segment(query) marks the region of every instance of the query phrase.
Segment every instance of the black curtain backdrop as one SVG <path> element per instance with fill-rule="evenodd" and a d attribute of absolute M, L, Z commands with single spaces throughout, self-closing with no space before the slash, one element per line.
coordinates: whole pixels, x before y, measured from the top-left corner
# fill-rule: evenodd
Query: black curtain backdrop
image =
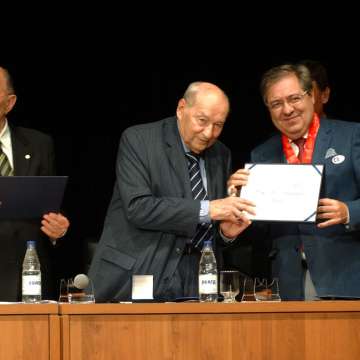
<path fill-rule="evenodd" d="M 123 130 L 129 126 L 158 120 L 174 114 L 178 100 L 190 82 L 200 80 L 215 82 L 229 95 L 232 110 L 220 139 L 232 150 L 234 169 L 241 167 L 248 158 L 251 149 L 264 140 L 275 130 L 260 97 L 259 84 L 262 73 L 274 65 L 308 59 L 320 60 L 327 68 L 332 90 L 327 112 L 332 117 L 352 121 L 360 121 L 358 84 L 360 79 L 358 68 L 359 57 L 340 41 L 331 54 L 316 43 L 311 46 L 289 46 L 276 51 L 266 42 L 245 44 L 240 36 L 230 44 L 223 44 L 216 39 L 193 50 L 187 49 L 185 39 L 171 41 L 175 45 L 170 52 L 164 39 L 155 45 L 150 35 L 140 42 L 136 38 L 129 41 L 125 34 L 92 31 L 88 34 L 80 28 L 76 33 L 63 35 L 60 30 L 50 38 L 42 33 L 47 29 L 40 29 L 29 37 L 12 39 L 12 44 L 0 58 L 0 65 L 7 67 L 13 76 L 19 101 L 8 119 L 14 124 L 38 129 L 51 135 L 55 139 L 58 174 L 70 176 L 63 204 L 64 211 L 71 220 L 71 229 L 62 250 L 67 260 L 63 271 L 70 276 L 84 270 L 84 246 L 89 238 L 99 239 L 115 180 L 115 163 L 119 139 Z"/>

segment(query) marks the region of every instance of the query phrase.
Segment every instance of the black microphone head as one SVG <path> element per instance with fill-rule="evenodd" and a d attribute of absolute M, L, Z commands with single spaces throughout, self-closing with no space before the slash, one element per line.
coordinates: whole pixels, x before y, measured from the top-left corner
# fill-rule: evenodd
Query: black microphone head
<path fill-rule="evenodd" d="M 87 275 L 83 274 L 80 274 L 76 275 L 73 282 L 75 287 L 79 289 L 85 289 L 89 284 L 89 279 Z"/>

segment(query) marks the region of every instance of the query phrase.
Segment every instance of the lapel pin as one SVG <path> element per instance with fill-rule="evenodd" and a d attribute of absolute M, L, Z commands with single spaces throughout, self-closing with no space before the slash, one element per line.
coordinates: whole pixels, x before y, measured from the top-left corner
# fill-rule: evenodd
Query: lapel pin
<path fill-rule="evenodd" d="M 325 158 L 326 159 L 330 157 L 336 156 L 337 154 L 335 150 L 336 149 L 330 148 L 329 148 L 326 153 Z"/>
<path fill-rule="evenodd" d="M 332 158 L 332 163 L 334 164 L 338 164 L 342 163 L 345 159 L 345 156 L 341 155 L 337 155 Z"/>
<path fill-rule="evenodd" d="M 30 154 L 26 154 L 25 157 L 25 159 L 30 159 L 31 157 L 31 155 Z"/>

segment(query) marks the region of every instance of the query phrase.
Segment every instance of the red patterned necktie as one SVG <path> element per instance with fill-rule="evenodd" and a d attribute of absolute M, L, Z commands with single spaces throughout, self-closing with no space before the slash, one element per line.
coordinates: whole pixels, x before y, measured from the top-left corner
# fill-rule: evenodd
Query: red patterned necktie
<path fill-rule="evenodd" d="M 299 151 L 298 154 L 298 158 L 301 164 L 303 162 L 304 148 L 304 147 L 306 140 L 305 138 L 299 138 L 295 140 L 294 139 L 294 143 L 298 146 Z"/>

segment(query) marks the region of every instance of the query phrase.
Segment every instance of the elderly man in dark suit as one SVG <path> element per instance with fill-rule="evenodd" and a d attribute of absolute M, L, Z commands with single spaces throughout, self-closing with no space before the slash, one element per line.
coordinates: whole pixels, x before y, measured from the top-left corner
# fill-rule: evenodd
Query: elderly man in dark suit
<path fill-rule="evenodd" d="M 221 133 L 229 110 L 229 101 L 224 92 L 214 84 L 203 82 L 196 82 L 191 84 L 178 104 L 176 116 L 152 123 L 130 127 L 122 135 L 119 148 L 116 171 L 117 179 L 105 222 L 103 232 L 90 268 L 89 274 L 93 281 L 97 301 L 126 300 L 131 298 L 132 274 L 151 274 L 154 279 L 154 299 L 171 299 L 187 296 L 198 296 L 198 266 L 200 255 L 200 245 L 193 241 L 200 223 L 214 225 L 214 221 L 221 221 L 222 236 L 232 238 L 233 227 L 243 229 L 250 224 L 243 214 L 243 210 L 253 211 L 250 202 L 237 198 L 226 198 L 226 182 L 230 173 L 231 159 L 229 150 L 217 139 Z M 207 197 L 203 199 L 193 199 L 188 167 L 189 163 L 186 152 L 194 158 L 199 157 L 203 185 L 207 191 Z M 206 237 L 217 237 L 218 227 L 213 225 Z"/>
<path fill-rule="evenodd" d="M 321 197 L 317 211 L 318 224 L 276 223 L 264 226 L 262 235 L 253 236 L 255 253 L 261 255 L 261 247 L 268 249 L 272 267 L 272 275 L 279 278 L 281 297 L 286 300 L 294 300 L 324 298 L 343 298 L 360 297 L 360 129 L 360 124 L 319 118 L 314 111 L 314 97 L 311 77 L 308 69 L 303 65 L 283 65 L 269 70 L 263 77 L 261 88 L 264 101 L 269 110 L 273 123 L 280 132 L 252 151 L 251 162 L 266 163 L 308 163 L 324 165 L 324 174 Z M 242 169 L 232 175 L 229 181 L 230 186 L 238 186 L 247 181 L 248 172 Z M 250 228 L 261 228 L 255 224 Z"/>
<path fill-rule="evenodd" d="M 52 276 L 52 263 L 51 259 L 54 245 L 53 244 L 56 240 L 64 235 L 69 226 L 69 220 L 61 214 L 51 213 L 45 214 L 40 225 L 40 220 L 0 220 L 0 229 L 1 258 L 0 265 L 0 301 L 19 301 L 21 297 L 21 279 L 22 263 L 25 253 L 27 240 L 37 240 L 37 249 L 41 264 L 42 276 L 42 296 L 46 299 L 55 297 L 55 285 Z M 0 66 L 0 142 L 1 176 L 15 175 L 20 176 L 46 176 L 55 174 L 54 153 L 53 144 L 50 137 L 38 131 L 20 127 L 14 127 L 9 124 L 6 117 L 16 103 L 16 97 L 12 81 L 7 70 Z"/>

